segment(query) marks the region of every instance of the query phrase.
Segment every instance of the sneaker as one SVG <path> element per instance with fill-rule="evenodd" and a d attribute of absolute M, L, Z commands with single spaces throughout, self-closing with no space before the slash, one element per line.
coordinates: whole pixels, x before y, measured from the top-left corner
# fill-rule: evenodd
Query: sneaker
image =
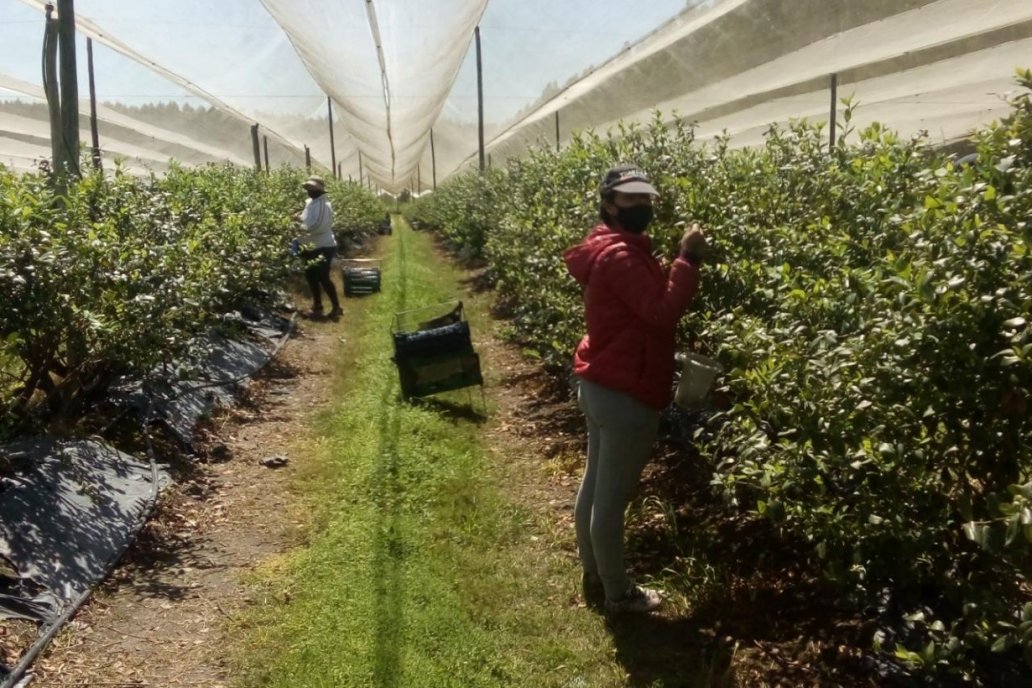
<path fill-rule="evenodd" d="M 585 571 L 582 576 L 582 592 L 583 598 L 587 606 L 596 609 L 603 607 L 605 600 L 605 594 L 603 584 L 599 576 Z"/>
<path fill-rule="evenodd" d="M 642 586 L 632 584 L 621 598 L 614 600 L 606 599 L 605 604 L 606 611 L 616 613 L 640 613 L 653 611 L 661 605 L 663 600 L 659 592 Z"/>

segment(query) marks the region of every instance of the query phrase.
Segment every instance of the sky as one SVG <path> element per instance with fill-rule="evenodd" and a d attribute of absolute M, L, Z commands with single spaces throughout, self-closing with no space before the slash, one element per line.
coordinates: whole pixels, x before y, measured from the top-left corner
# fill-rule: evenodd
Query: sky
<path fill-rule="evenodd" d="M 193 79 L 209 91 L 246 110 L 273 110 L 316 116 L 323 108 L 321 91 L 305 71 L 294 50 L 259 0 L 146 0 L 76 0 L 76 14 L 92 20 L 158 62 Z M 539 96 L 550 82 L 562 84 L 573 75 L 598 64 L 684 9 L 684 0 L 490 0 L 481 21 L 486 119 L 495 122 L 505 121 Z M 184 90 L 101 45 L 94 44 L 98 98 L 132 104 L 177 99 L 199 103 Z M 39 84 L 43 15 L 20 0 L 0 0 L 0 74 Z M 475 56 L 472 41 L 444 111 L 445 117 L 470 120 L 476 115 L 476 85 Z M 79 54 L 80 72 L 85 69 L 85 48 Z M 86 84 L 84 72 L 79 83 Z"/>

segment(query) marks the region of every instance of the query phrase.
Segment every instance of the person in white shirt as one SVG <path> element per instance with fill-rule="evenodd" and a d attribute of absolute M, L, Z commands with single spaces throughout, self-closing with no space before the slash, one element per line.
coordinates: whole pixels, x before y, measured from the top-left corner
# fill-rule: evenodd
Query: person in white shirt
<path fill-rule="evenodd" d="M 312 176 L 302 184 L 309 196 L 300 215 L 301 226 L 307 233 L 297 237 L 296 241 L 302 249 L 300 256 L 306 263 L 305 276 L 311 290 L 313 300 L 312 317 L 319 317 L 323 316 L 322 291 L 325 291 L 331 303 L 332 309 L 327 316 L 337 319 L 342 313 L 336 289 L 330 277 L 332 261 L 337 251 L 337 246 L 333 231 L 333 212 L 325 190 L 325 182 L 320 176 Z"/>

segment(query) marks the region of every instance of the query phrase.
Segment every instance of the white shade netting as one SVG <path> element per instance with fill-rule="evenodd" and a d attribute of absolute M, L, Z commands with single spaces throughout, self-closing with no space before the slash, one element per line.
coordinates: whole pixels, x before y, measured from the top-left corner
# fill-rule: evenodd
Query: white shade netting
<path fill-rule="evenodd" d="M 189 164 L 219 160 L 248 164 L 253 161 L 250 126 L 259 123 L 260 139 L 269 146 L 272 163 L 305 164 L 304 146 L 309 145 L 314 162 L 328 168 L 332 157 L 327 134 L 325 97 L 298 58 L 287 37 L 256 0 L 230 1 L 232 22 L 212 16 L 210 3 L 193 0 L 131 4 L 97 0 L 79 0 L 75 3 L 79 78 L 80 113 L 88 116 L 85 37 L 93 38 L 97 62 L 98 101 L 115 101 L 134 108 L 122 116 L 137 120 L 131 127 L 154 141 L 161 139 L 195 149 L 192 153 L 178 148 L 174 159 Z M 33 88 L 11 88 L 12 75 L 0 86 L 41 100 L 43 90 L 38 67 L 43 24 L 41 17 L 39 23 L 23 29 L 39 36 L 34 55 L 12 55 L 13 64 L 36 66 L 29 75 L 15 75 Z M 215 117 L 171 117 L 148 106 L 172 101 L 188 107 L 215 110 Z M 112 118 L 98 111 L 103 152 L 117 158 L 126 148 L 109 125 L 106 137 L 104 121 Z M 339 160 L 356 157 L 343 131 L 335 151 Z M 147 155 L 129 157 L 127 162 L 155 169 L 154 160 Z M 38 0 L 20 0 L 42 14 L 46 3 Z M 158 151 L 158 159 L 169 160 Z M 38 117 L 45 120 L 45 108 Z"/>
<path fill-rule="evenodd" d="M 370 173 L 385 189 L 398 190 L 412 175 L 427 144 L 429 131 L 445 102 L 487 0 L 426 0 L 422 2 L 299 2 L 295 0 L 261 0 L 288 35 L 311 74 L 340 107 L 343 123 L 363 154 Z"/>
<path fill-rule="evenodd" d="M 98 129 L 103 141 L 102 156 L 107 162 L 122 164 L 128 171 L 140 173 L 150 170 L 161 171 L 173 159 L 187 165 L 202 164 L 206 162 L 227 161 L 245 166 L 251 162 L 229 148 L 220 148 L 203 140 L 150 124 L 100 103 L 97 108 Z M 7 155 L 4 164 L 17 169 L 32 169 L 50 156 L 50 124 L 44 117 L 46 112 L 45 97 L 41 88 L 20 80 L 0 75 L 0 87 L 11 93 L 28 97 L 26 102 L 0 109 L 0 133 L 5 137 L 25 144 L 16 150 L 14 146 L 0 148 L 0 156 Z M 83 142 L 90 139 L 89 102 L 83 99 L 80 103 L 80 137 Z"/>
<path fill-rule="evenodd" d="M 583 128 L 604 131 L 624 122 L 645 122 L 657 108 L 670 120 L 675 114 L 698 124 L 698 136 L 704 140 L 726 132 L 735 146 L 757 145 L 771 124 L 802 118 L 827 122 L 831 118 L 830 75 L 837 74 L 838 97 L 851 97 L 857 105 L 852 125 L 861 127 L 876 121 L 907 135 L 926 130 L 937 141 L 948 142 L 967 136 L 971 129 L 1007 113 L 1006 94 L 1014 90 L 1014 69 L 1032 64 L 1032 3 L 1027 0 L 857 0 L 846 3 L 821 0 L 726 0 L 688 11 L 567 88 L 491 140 L 487 148 L 496 161 L 519 155 L 530 146 L 554 145 L 557 113 L 562 137 Z M 463 163 L 476 164 L 471 155 Z"/>
<path fill-rule="evenodd" d="M 429 130 L 440 110 L 466 52 L 487 0 L 436 0 L 420 3 L 348 1 L 322 2 L 236 0 L 230 3 L 233 17 L 244 18 L 245 24 L 227 25 L 212 17 L 210 4 L 191 0 L 116 7 L 101 0 L 79 0 L 76 4 L 76 30 L 126 58 L 150 67 L 178 89 L 244 122 L 260 123 L 263 135 L 299 153 L 306 144 L 323 167 L 339 163 L 341 172 L 349 176 L 366 176 L 386 189 L 401 189 L 417 167 L 419 156 L 427 146 Z M 339 127 L 331 152 L 325 126 L 325 96 L 332 98 Z M 45 0 L 22 0 L 25 4 L 43 12 Z M 240 92 L 245 83 L 253 92 Z M 206 132 L 196 132 L 201 141 Z"/>
<path fill-rule="evenodd" d="M 950 143 L 1007 112 L 1015 68 L 1032 66 L 1032 0 L 701 0 L 652 0 L 641 4 L 577 0 L 556 3 L 549 0 L 228 0 L 215 11 L 207 0 L 151 0 L 143 4 L 109 0 L 76 0 L 81 142 L 89 146 L 85 37 L 94 39 L 100 146 L 105 161 L 120 160 L 130 171 L 164 170 L 171 158 L 188 165 L 217 161 L 255 165 L 250 126 L 258 123 L 262 149 L 271 164 L 304 165 L 306 147 L 314 165 L 389 191 L 430 187 L 456 171 L 478 165 L 478 102 L 473 35 L 481 26 L 487 164 L 498 164 L 535 146 L 555 147 L 582 130 L 610 131 L 620 122 L 645 122 L 659 109 L 668 122 L 678 116 L 697 123 L 700 140 L 726 133 L 735 147 L 758 144 L 771 124 L 802 118 L 825 123 L 831 119 L 830 75 L 836 74 L 839 98 L 854 99 L 853 127 L 880 122 L 907 135 L 926 130 L 934 142 Z M 0 0 L 0 40 L 5 46 L 0 69 L 0 164 L 28 170 L 49 156 L 49 125 L 39 68 L 45 0 Z M 330 100 L 334 112 L 332 149 L 327 112 Z"/>

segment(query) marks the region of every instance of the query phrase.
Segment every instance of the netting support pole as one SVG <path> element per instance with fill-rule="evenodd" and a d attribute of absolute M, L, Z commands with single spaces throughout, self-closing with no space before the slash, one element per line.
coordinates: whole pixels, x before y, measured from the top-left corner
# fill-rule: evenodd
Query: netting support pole
<path fill-rule="evenodd" d="M 80 147 L 79 126 L 78 81 L 75 38 L 75 17 L 73 0 L 58 0 L 58 39 L 60 55 L 60 78 L 62 125 L 62 134 L 67 157 L 68 172 L 79 177 L 79 151 Z"/>
<path fill-rule="evenodd" d="M 256 170 L 261 171 L 262 167 L 259 134 L 259 125 L 256 123 L 251 125 L 251 133 L 254 162 Z"/>
<path fill-rule="evenodd" d="M 100 150 L 97 111 L 95 78 L 92 39 L 88 37 L 86 42 L 88 70 L 88 78 L 90 101 L 90 122 L 92 145 L 92 160 L 94 168 L 98 171 L 102 169 L 102 158 Z"/>
<path fill-rule="evenodd" d="M 311 155 L 310 148 L 306 145 L 304 146 L 305 154 L 305 159 L 306 169 L 310 171 L 311 169 Z"/>
<path fill-rule="evenodd" d="M 58 84 L 57 59 L 58 48 L 57 37 L 57 21 L 52 15 L 55 7 L 49 3 L 46 7 L 46 19 L 43 46 L 43 85 L 48 104 L 50 120 L 50 131 L 52 154 L 52 168 L 55 174 L 65 166 L 65 152 L 61 130 L 61 117 L 60 96 Z"/>
<path fill-rule="evenodd" d="M 337 164 L 337 175 L 336 175 L 338 179 L 342 179 L 342 162 L 341 162 Z"/>
<path fill-rule="evenodd" d="M 478 131 L 479 153 L 479 169 L 482 174 L 485 170 L 485 152 L 484 129 L 484 111 L 483 78 L 482 59 L 481 38 L 479 25 L 475 29 L 476 58 L 477 78 L 478 106 Z"/>
<path fill-rule="evenodd" d="M 433 130 L 431 128 L 430 133 L 430 146 L 431 154 L 433 191 L 436 191 L 437 186 L 436 169 L 436 156 L 434 142 Z"/>
<path fill-rule="evenodd" d="M 359 185 L 362 186 L 364 185 L 364 174 L 362 154 L 360 150 L 358 152 L 359 174 Z"/>
<path fill-rule="evenodd" d="M 555 128 L 556 148 L 556 152 L 559 153 L 560 151 L 560 120 L 559 113 L 560 112 L 556 111 L 555 116 Z"/>
<path fill-rule="evenodd" d="M 417 193 L 421 192 L 421 166 L 417 165 L 417 169 L 416 188 Z"/>
<path fill-rule="evenodd" d="M 833 151 L 835 147 L 837 134 L 836 130 L 837 124 L 837 100 L 838 78 L 837 73 L 830 76 L 830 84 L 831 98 L 829 124 L 829 152 Z"/>
<path fill-rule="evenodd" d="M 333 115 L 332 99 L 328 95 L 327 99 L 329 126 L 329 130 L 331 154 L 331 173 L 336 174 L 337 169 L 334 138 Z"/>
<path fill-rule="evenodd" d="M 267 136 L 263 136 L 264 156 L 264 160 L 265 170 L 267 173 L 270 172 L 269 156 L 269 144 Z"/>

